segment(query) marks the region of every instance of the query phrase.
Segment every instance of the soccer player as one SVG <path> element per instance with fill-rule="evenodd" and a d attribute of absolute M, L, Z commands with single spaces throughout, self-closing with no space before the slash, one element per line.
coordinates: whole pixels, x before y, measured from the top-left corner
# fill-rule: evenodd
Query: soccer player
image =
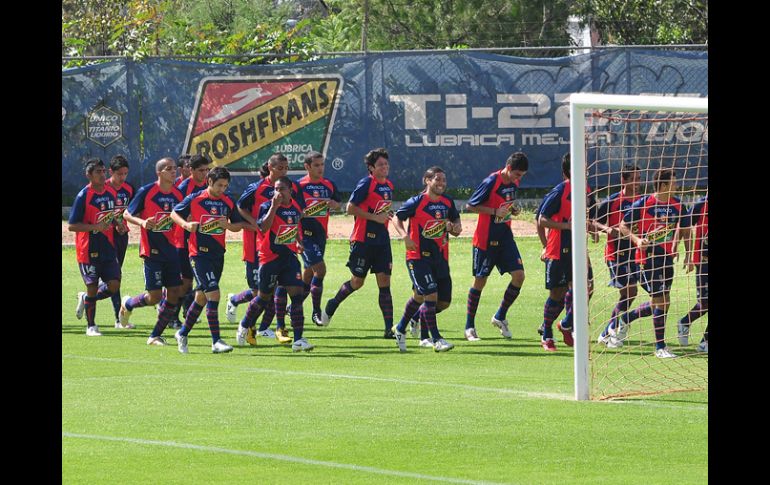
<path fill-rule="evenodd" d="M 436 313 L 447 308 L 451 302 L 452 282 L 448 263 L 449 249 L 448 233 L 458 237 L 462 229 L 459 213 L 454 202 L 450 197 L 443 195 L 446 189 L 446 177 L 442 168 L 433 165 L 424 173 L 423 180 L 426 187 L 424 192 L 407 200 L 396 212 L 395 226 L 400 232 L 405 233 L 404 240 L 406 248 L 406 263 L 415 294 L 407 303 L 403 316 L 398 324 L 392 328 L 400 351 L 406 352 L 406 327 L 418 304 L 421 324 L 426 327 L 431 336 L 434 350 L 440 352 L 451 350 L 454 346 L 442 337 L 437 327 Z M 403 221 L 409 220 L 408 232 L 404 230 Z"/>
<path fill-rule="evenodd" d="M 681 223 L 682 227 L 694 228 L 694 244 L 689 237 L 684 239 L 686 254 L 684 267 L 688 273 L 697 267 L 696 282 L 697 302 L 693 308 L 683 317 L 678 321 L 678 336 L 680 345 L 687 346 L 689 342 L 690 324 L 708 312 L 708 196 L 706 195 L 698 200 L 687 214 L 682 219 Z M 708 324 L 707 324 L 703 337 L 697 348 L 699 352 L 708 353 Z"/>
<path fill-rule="evenodd" d="M 393 214 L 392 207 L 393 184 L 387 177 L 389 173 L 389 155 L 385 148 L 375 148 L 367 153 L 364 158 L 369 175 L 360 180 L 350 197 L 347 207 L 347 213 L 354 216 L 354 226 L 350 239 L 350 252 L 347 264 L 352 274 L 351 279 L 343 283 L 335 296 L 328 300 L 321 316 L 323 325 L 327 325 L 339 306 L 349 295 L 363 286 L 368 272 L 374 273 L 379 289 L 379 304 L 384 320 L 384 338 L 389 339 L 394 338 L 392 298 L 390 290 L 390 277 L 392 270 L 392 257 L 388 227 L 388 223 Z"/>
<path fill-rule="evenodd" d="M 492 269 L 496 266 L 501 275 L 507 273 L 512 277 L 499 308 L 491 320 L 492 325 L 499 329 L 503 337 L 508 339 L 512 337 L 506 317 L 509 308 L 519 295 L 525 277 L 523 263 L 511 230 L 511 218 L 521 212 L 515 203 L 520 180 L 528 171 L 528 159 L 523 152 L 515 152 L 509 156 L 503 169 L 492 173 L 481 182 L 472 195 L 467 204 L 468 210 L 479 214 L 478 222 L 473 238 L 473 268 L 474 282 L 468 293 L 465 338 L 470 341 L 480 340 L 475 327 L 475 318 L 481 295 Z"/>
<path fill-rule="evenodd" d="M 545 263 L 545 287 L 550 291 L 545 303 L 541 342 L 543 349 L 549 352 L 555 352 L 556 350 L 552 327 L 554 321 L 566 305 L 571 306 L 571 296 L 566 296 L 571 289 L 572 277 L 571 231 L 571 193 L 570 170 L 570 154 L 566 153 L 562 160 L 562 175 L 564 180 L 550 191 L 544 198 L 538 211 L 538 231 L 547 230 L 544 247 L 541 257 Z M 557 323 L 557 327 L 563 335 L 564 343 L 570 347 L 574 345 L 571 311 L 569 311 L 563 320 Z"/>
<path fill-rule="evenodd" d="M 632 243 L 636 248 L 635 256 L 641 272 L 641 285 L 650 296 L 655 336 L 655 356 L 659 358 L 672 358 L 677 357 L 667 347 L 665 341 L 665 321 L 670 302 L 669 295 L 674 275 L 674 260 L 677 255 L 677 228 L 682 239 L 690 236 L 690 229 L 681 227 L 682 207 L 680 201 L 675 195 L 677 191 L 675 170 L 668 168 L 660 168 L 656 173 L 654 179 L 655 192 L 634 202 L 624 216 L 620 226 L 621 234 L 631 238 Z M 621 331 L 623 325 L 627 325 L 640 316 L 644 316 L 638 308 L 620 315 Z"/>
<path fill-rule="evenodd" d="M 122 155 L 115 155 L 110 162 L 110 178 L 105 182 L 116 191 L 114 226 L 114 242 L 118 263 L 121 268 L 124 260 L 129 238 L 129 230 L 123 218 L 123 212 L 134 194 L 134 187 L 126 181 L 129 167 L 127 159 Z M 111 295 L 115 319 L 115 328 L 133 328 L 133 325 L 129 324 L 125 327 L 121 325 L 118 317 L 121 303 L 120 290 Z M 76 309 L 76 316 L 79 320 L 84 314 L 86 292 L 79 292 L 78 297 L 78 305 Z M 107 285 L 102 281 L 99 286 L 99 291 L 105 290 Z"/>
<path fill-rule="evenodd" d="M 191 155 L 187 154 L 184 154 L 179 156 L 177 160 L 177 168 L 180 170 L 181 174 L 174 182 L 174 186 L 178 187 L 182 182 L 190 177 L 191 173 L 190 163 Z"/>
<path fill-rule="evenodd" d="M 130 223 L 141 227 L 140 254 L 144 261 L 145 292 L 133 297 L 127 296 L 123 297 L 119 317 L 122 325 L 127 325 L 132 312 L 138 308 L 155 305 L 160 302 L 156 324 L 147 341 L 147 345 L 165 346 L 162 333 L 175 314 L 179 302 L 181 287 L 180 267 L 173 229 L 174 225 L 171 215 L 172 210 L 183 198 L 181 192 L 173 185 L 176 175 L 176 163 L 171 157 L 165 157 L 156 162 L 157 181 L 142 186 L 124 212 L 124 219 Z M 166 288 L 166 298 L 161 302 L 162 288 Z"/>
<path fill-rule="evenodd" d="M 339 210 L 341 199 L 336 186 L 332 181 L 324 177 L 325 160 L 323 154 L 316 151 L 312 151 L 305 155 L 304 164 L 307 175 L 298 181 L 299 191 L 304 200 L 304 215 L 302 225 L 303 231 L 301 235 L 303 248 L 302 256 L 304 264 L 303 281 L 303 298 L 310 294 L 312 298 L 312 321 L 317 325 L 322 326 L 323 322 L 321 318 L 321 301 L 323 289 L 323 283 L 326 273 L 326 266 L 324 260 L 325 249 L 328 232 L 329 209 Z"/>
<path fill-rule="evenodd" d="M 639 267 L 634 258 L 634 252 L 630 239 L 621 237 L 619 230 L 620 222 L 626 212 L 641 195 L 640 174 L 637 165 L 627 164 L 621 169 L 621 190 L 612 194 L 600 204 L 597 210 L 597 227 L 607 234 L 607 242 L 605 248 L 605 260 L 609 270 L 610 278 L 609 285 L 619 290 L 619 300 L 614 308 L 610 319 L 598 338 L 598 342 L 604 344 L 609 348 L 621 348 L 626 335 L 618 333 L 618 316 L 626 312 L 634 301 L 638 291 L 637 286 L 640 278 Z M 627 326 L 622 327 L 627 331 Z"/>
<path fill-rule="evenodd" d="M 179 318 L 180 309 L 185 315 L 195 297 L 192 287 L 193 272 L 190 262 L 188 244 L 190 233 L 184 230 L 182 226 L 176 224 L 173 228 L 174 243 L 177 250 L 181 272 L 182 285 L 180 291 L 181 304 L 177 306 L 177 309 L 170 324 L 171 328 L 181 328 L 182 323 Z M 176 186 L 184 197 L 197 193 L 207 188 L 207 177 L 212 161 L 205 156 L 196 154 L 191 156 L 186 163 L 189 169 L 190 176 Z"/>
<path fill-rule="evenodd" d="M 212 353 L 232 352 L 233 348 L 220 338 L 218 311 L 220 296 L 219 285 L 224 265 L 224 254 L 226 250 L 226 231 L 238 232 L 243 228 L 243 221 L 232 199 L 225 193 L 231 178 L 229 171 L 223 167 L 216 167 L 207 173 L 207 188 L 189 195 L 175 207 L 170 217 L 189 234 L 189 256 L 196 281 L 195 297 L 186 314 L 184 325 L 175 334 L 180 353 L 188 353 L 188 335 L 205 305 L 208 324 L 212 338 Z M 190 163 L 194 174 L 196 169 L 194 156 Z"/>
<path fill-rule="evenodd" d="M 236 336 L 238 345 L 242 346 L 247 343 L 248 329 L 255 326 L 256 320 L 272 299 L 275 288 L 279 285 L 285 287 L 292 302 L 290 314 L 294 340 L 292 344 L 292 352 L 309 351 L 315 347 L 303 337 L 304 317 L 302 302 L 303 288 L 300 266 L 296 253 L 302 250 L 300 238 L 303 208 L 291 197 L 293 182 L 284 175 L 275 181 L 274 192 L 271 200 L 261 204 L 257 221 L 262 235 L 259 248 L 259 286 L 257 296 L 250 301 L 245 315 L 239 325 Z"/>
<path fill-rule="evenodd" d="M 261 168 L 260 173 L 262 177 L 260 181 L 250 184 L 245 190 L 237 202 L 238 209 L 243 219 L 253 226 L 257 225 L 256 221 L 262 204 L 271 200 L 274 194 L 274 184 L 277 179 L 285 176 L 288 171 L 288 160 L 283 154 L 273 153 Z M 246 229 L 243 233 L 243 259 L 246 265 L 246 276 L 248 289 L 240 293 L 227 295 L 226 318 L 232 323 L 236 322 L 237 305 L 252 301 L 259 287 L 258 273 L 259 263 L 259 251 L 262 235 L 259 231 L 254 231 Z M 251 328 L 247 338 L 251 345 L 256 345 L 255 335 L 276 339 L 280 344 L 287 344 L 293 342 L 285 326 L 284 320 L 286 309 L 286 290 L 280 286 L 274 293 L 274 298 L 264 312 L 263 320 L 259 328 Z M 280 313 L 277 318 L 276 333 L 269 328 L 273 318 L 276 313 Z M 298 193 L 299 187 L 292 181 L 292 188 L 293 194 Z"/>
<path fill-rule="evenodd" d="M 85 174 L 89 182 L 76 196 L 68 222 L 68 231 L 76 233 L 76 253 L 81 275 L 86 286 L 85 295 L 77 299 L 84 302 L 80 311 L 85 313 L 87 321 L 86 336 L 102 336 L 95 322 L 96 301 L 110 297 L 120 290 L 121 269 L 116 256 L 113 225 L 117 196 L 115 191 L 106 181 L 104 162 L 96 157 L 86 161 Z M 106 287 L 98 288 L 99 279 L 106 283 Z M 82 318 L 81 313 L 77 317 Z"/>

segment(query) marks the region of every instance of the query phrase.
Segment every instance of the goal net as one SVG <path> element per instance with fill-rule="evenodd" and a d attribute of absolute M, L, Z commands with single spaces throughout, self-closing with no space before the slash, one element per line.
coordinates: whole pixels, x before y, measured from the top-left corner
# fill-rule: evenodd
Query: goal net
<path fill-rule="evenodd" d="M 586 201 L 573 196 L 573 227 L 588 227 L 587 231 L 573 231 L 573 270 L 575 333 L 575 375 L 577 399 L 605 399 L 707 389 L 708 381 L 708 119 L 707 98 L 599 95 L 582 93 L 571 96 L 571 145 L 573 194 L 585 193 L 586 183 L 593 194 Z M 593 281 L 589 280 L 588 264 L 592 265 Z"/>

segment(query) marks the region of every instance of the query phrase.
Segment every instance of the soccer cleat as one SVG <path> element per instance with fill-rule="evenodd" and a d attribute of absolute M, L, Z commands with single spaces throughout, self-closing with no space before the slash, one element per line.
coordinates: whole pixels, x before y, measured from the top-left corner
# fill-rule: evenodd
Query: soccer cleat
<path fill-rule="evenodd" d="M 433 348 L 434 346 L 433 340 L 430 338 L 426 339 L 424 339 L 419 342 L 419 347 L 426 347 Z"/>
<path fill-rule="evenodd" d="M 271 338 L 276 338 L 275 331 L 274 333 L 271 329 L 267 328 L 267 329 L 261 331 L 257 331 L 256 334 L 257 336 Z"/>
<path fill-rule="evenodd" d="M 544 334 L 544 324 L 542 324 L 538 327 L 537 331 L 540 336 L 543 336 Z"/>
<path fill-rule="evenodd" d="M 292 342 L 292 338 L 289 335 L 287 328 L 283 327 L 285 328 L 276 329 L 275 333 L 275 337 L 277 341 L 281 344 L 288 344 Z"/>
<path fill-rule="evenodd" d="M 150 336 L 147 341 L 147 345 L 161 346 L 165 346 L 166 344 L 165 340 L 160 336 L 154 337 Z"/>
<path fill-rule="evenodd" d="M 399 348 L 400 352 L 407 352 L 406 343 L 406 334 L 399 332 L 395 324 L 392 328 L 392 332 L 394 335 L 397 344 Z"/>
<path fill-rule="evenodd" d="M 135 325 L 130 323 L 128 323 L 124 325 L 122 324 L 118 321 L 116 321 L 114 327 L 120 329 L 134 329 L 135 327 Z"/>
<path fill-rule="evenodd" d="M 655 352 L 655 356 L 662 359 L 667 358 L 676 358 L 677 356 L 671 352 L 668 348 L 669 347 L 665 347 L 663 348 L 657 349 Z"/>
<path fill-rule="evenodd" d="M 482 340 L 478 336 L 475 327 L 471 327 L 473 328 L 469 328 L 465 329 L 465 339 L 469 341 L 477 341 Z"/>
<path fill-rule="evenodd" d="M 557 329 L 562 332 L 564 344 L 572 348 L 574 345 L 574 339 L 572 333 L 572 328 L 566 328 L 562 327 L 561 322 L 557 322 Z"/>
<path fill-rule="evenodd" d="M 312 313 L 311 318 L 311 319 L 315 325 L 320 326 L 326 326 L 328 323 L 328 318 L 326 325 L 324 322 L 322 312 L 321 310 L 316 311 L 315 309 Z"/>
<path fill-rule="evenodd" d="M 608 334 L 604 335 L 600 334 L 597 339 L 597 343 L 607 345 L 612 337 Z"/>
<path fill-rule="evenodd" d="M 708 340 L 701 341 L 696 350 L 699 352 L 708 354 L 708 342 Z"/>
<path fill-rule="evenodd" d="M 90 327 L 87 327 L 86 334 L 88 336 L 102 336 L 97 325 L 94 325 Z"/>
<path fill-rule="evenodd" d="M 225 353 L 233 351 L 233 347 L 227 344 L 221 339 L 220 339 L 213 343 L 212 346 L 212 352 L 215 353 Z"/>
<path fill-rule="evenodd" d="M 311 344 L 303 337 L 294 342 L 291 347 L 293 352 L 308 351 L 312 350 L 315 347 Z"/>
<path fill-rule="evenodd" d="M 180 334 L 180 331 L 177 331 L 174 335 L 178 343 L 178 348 L 179 352 L 185 354 L 189 353 L 188 346 L 188 337 Z"/>
<path fill-rule="evenodd" d="M 238 328 L 236 332 L 236 341 L 237 345 L 242 347 L 247 344 L 247 336 L 249 329 L 244 327 L 239 324 Z M 255 343 L 256 345 L 256 340 Z"/>
<path fill-rule="evenodd" d="M 395 334 L 393 333 L 392 329 L 386 329 L 383 335 L 384 340 L 385 339 L 391 339 L 395 338 Z"/>
<path fill-rule="evenodd" d="M 248 344 L 252 346 L 256 346 L 257 345 L 256 338 L 256 330 L 257 330 L 255 326 L 248 328 L 245 339 Z"/>
<path fill-rule="evenodd" d="M 86 292 L 79 292 L 77 295 L 77 303 L 75 311 L 75 315 L 77 319 L 82 319 L 85 309 L 85 302 Z"/>
<path fill-rule="evenodd" d="M 624 344 L 623 340 L 620 339 L 616 337 L 610 336 L 608 336 L 608 340 L 606 344 L 607 348 L 622 348 Z"/>
<path fill-rule="evenodd" d="M 227 296 L 227 301 L 225 313 L 227 320 L 232 324 L 236 324 L 237 315 L 236 317 L 237 307 L 230 301 L 235 294 L 229 293 Z"/>
<path fill-rule="evenodd" d="M 444 339 L 442 338 L 436 341 L 434 345 L 434 351 L 437 352 L 445 352 L 450 350 L 455 346 Z"/>
<path fill-rule="evenodd" d="M 498 320 L 493 316 L 491 320 L 492 325 L 498 328 L 501 334 L 504 338 L 511 339 L 512 335 L 508 327 L 508 320 Z"/>
<path fill-rule="evenodd" d="M 121 307 L 119 311 L 119 322 L 123 325 L 127 325 L 132 312 L 126 308 L 126 303 L 132 298 L 129 296 L 124 296 L 121 301 Z"/>
<path fill-rule="evenodd" d="M 689 342 L 690 325 L 679 321 L 677 327 L 677 335 L 680 346 L 688 346 Z"/>
<path fill-rule="evenodd" d="M 420 329 L 419 322 L 413 319 L 410 319 L 409 326 L 409 331 L 412 337 L 415 338 L 419 337 L 419 333 Z"/>
<path fill-rule="evenodd" d="M 332 315 L 328 315 L 324 308 L 321 310 L 320 319 L 320 325 L 323 326 L 327 326 L 330 324 L 331 316 Z"/>
<path fill-rule="evenodd" d="M 556 348 L 554 340 L 550 338 L 543 340 L 541 340 L 541 344 L 544 350 L 550 352 L 556 352 Z"/>

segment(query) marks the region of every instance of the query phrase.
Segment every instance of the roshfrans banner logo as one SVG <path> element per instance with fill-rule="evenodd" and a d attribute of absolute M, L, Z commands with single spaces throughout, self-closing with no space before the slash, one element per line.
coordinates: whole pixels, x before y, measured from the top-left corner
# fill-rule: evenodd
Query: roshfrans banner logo
<path fill-rule="evenodd" d="M 283 153 L 289 160 L 291 170 L 303 170 L 303 156 L 312 149 L 326 154 L 343 83 L 340 75 L 297 75 L 263 77 L 209 77 L 201 80 L 185 143 L 185 152 L 202 154 L 210 158 L 216 166 L 226 166 L 232 173 L 255 174 L 273 152 Z"/>

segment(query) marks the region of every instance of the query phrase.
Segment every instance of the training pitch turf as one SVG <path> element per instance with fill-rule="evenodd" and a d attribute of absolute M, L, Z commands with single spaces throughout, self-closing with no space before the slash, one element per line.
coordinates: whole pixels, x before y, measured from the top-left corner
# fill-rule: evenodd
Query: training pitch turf
<path fill-rule="evenodd" d="M 438 315 L 439 329 L 457 347 L 445 354 L 417 347 L 417 340 L 408 338 L 408 353 L 400 353 L 394 341 L 381 338 L 384 329 L 373 276 L 341 305 L 327 329 L 309 323 L 310 301 L 305 301 L 306 338 L 317 347 L 312 353 L 296 353 L 272 340 L 259 338 L 257 347 L 237 348 L 229 354 L 211 354 L 211 340 L 205 318 L 191 331 L 189 355 L 178 354 L 172 328 L 165 331 L 170 346 L 149 348 L 145 343 L 156 317 L 153 308 L 138 309 L 132 314 L 133 330 L 116 330 L 110 300 L 98 302 L 96 319 L 103 337 L 85 337 L 85 321 L 74 318 L 75 295 L 84 288 L 77 269 L 74 248 L 62 248 L 62 483 L 479 483 L 545 484 L 550 483 L 703 483 L 707 482 L 708 392 L 680 393 L 619 402 L 577 402 L 573 400 L 573 352 L 559 340 L 557 353 L 544 353 L 536 330 L 541 321 L 546 292 L 537 238 L 517 238 L 528 276 L 521 295 L 508 313 L 513 339 L 505 340 L 489 322 L 509 280 L 493 273 L 482 295 L 476 322 L 481 342 L 464 341 L 465 301 L 471 278 L 470 238 L 453 240 L 450 259 L 454 283 L 452 307 Z M 346 241 L 328 242 L 324 302 L 348 279 Z M 396 322 L 411 291 L 401 242 L 394 241 L 392 290 Z M 240 244 L 228 244 L 222 295 L 246 288 Z M 137 245 L 131 245 L 123 268 L 122 295 L 137 295 L 144 287 Z M 601 263 L 601 246 L 591 245 L 598 291 L 606 291 L 606 269 Z M 223 301 L 219 309 L 223 339 L 235 346 L 235 326 L 226 322 Z M 676 342 L 675 324 L 668 322 L 666 336 Z"/>

